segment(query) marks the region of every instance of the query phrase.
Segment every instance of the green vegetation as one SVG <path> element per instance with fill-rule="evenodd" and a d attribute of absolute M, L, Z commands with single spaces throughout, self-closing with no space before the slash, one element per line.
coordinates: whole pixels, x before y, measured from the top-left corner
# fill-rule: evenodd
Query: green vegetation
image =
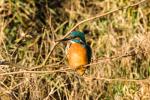
<path fill-rule="evenodd" d="M 65 44 L 59 43 L 50 56 L 48 56 L 55 41 L 61 38 L 80 21 L 96 16 L 96 15 L 111 11 L 121 7 L 128 6 L 143 0 L 0 0 L 0 59 L 8 62 L 8 65 L 0 65 L 0 100 L 73 100 L 150 100 L 150 90 L 148 81 L 150 74 L 150 4 L 148 0 L 136 6 L 125 9 L 122 9 L 102 17 L 84 23 L 80 25 L 75 29 L 86 33 L 86 38 L 92 49 L 93 50 L 91 66 L 86 71 L 85 76 L 80 76 L 71 70 L 67 70 L 67 62 L 65 56 Z M 10 72 L 15 72 L 15 74 Z M 29 71 L 25 72 L 22 71 Z"/>

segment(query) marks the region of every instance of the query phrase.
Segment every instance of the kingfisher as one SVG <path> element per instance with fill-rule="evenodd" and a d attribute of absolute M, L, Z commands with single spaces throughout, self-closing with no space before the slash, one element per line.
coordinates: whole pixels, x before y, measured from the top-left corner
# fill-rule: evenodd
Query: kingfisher
<path fill-rule="evenodd" d="M 87 43 L 85 38 L 85 34 L 82 32 L 78 31 L 74 31 L 70 33 L 69 37 L 61 40 L 62 41 L 67 41 L 66 51 L 66 55 L 68 62 L 70 68 L 75 70 L 79 75 L 83 75 L 88 66 L 83 66 L 90 63 L 91 59 L 92 51 L 90 47 Z"/>

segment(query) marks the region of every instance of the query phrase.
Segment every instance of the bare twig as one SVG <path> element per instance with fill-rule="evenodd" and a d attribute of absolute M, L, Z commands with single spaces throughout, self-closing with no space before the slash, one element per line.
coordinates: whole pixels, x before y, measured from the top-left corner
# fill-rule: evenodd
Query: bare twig
<path fill-rule="evenodd" d="M 62 38 L 62 39 L 59 40 L 61 40 L 65 38 L 72 32 L 75 28 L 84 23 L 98 18 L 103 17 L 107 15 L 111 14 L 120 10 L 127 9 L 127 8 L 136 6 L 146 1 L 147 0 L 143 0 L 141 1 L 131 5 L 119 8 L 105 13 L 96 15 L 96 16 L 89 18 L 79 22 L 80 23 L 78 23 L 65 34 Z M 58 39 L 57 41 L 59 41 Z"/>
<path fill-rule="evenodd" d="M 10 75 L 19 74 L 27 73 L 36 74 L 42 74 L 51 73 L 62 72 L 66 72 L 68 70 L 73 70 L 69 68 L 65 68 L 67 69 L 62 69 L 50 71 L 19 71 L 13 72 L 1 73 L 0 76 Z"/>
<path fill-rule="evenodd" d="M 93 65 L 96 65 L 101 63 L 107 60 L 111 60 L 112 61 L 118 59 L 119 59 L 123 58 L 128 57 L 136 55 L 131 53 L 131 52 L 135 51 L 136 47 L 135 49 L 133 49 L 125 53 L 126 54 L 119 55 L 108 57 L 101 57 L 98 59 L 94 60 L 89 64 L 83 66 L 85 67 Z M 53 66 L 62 67 L 66 67 L 66 65 L 65 65 L 52 64 L 44 66 L 45 67 L 55 67 Z M 33 67 L 30 69 L 28 70 L 32 70 L 41 68 L 43 66 L 35 66 L 37 67 Z M 140 45 L 142 42 L 139 44 Z M 96 62 L 95 63 L 95 61 L 96 61 Z"/>
<path fill-rule="evenodd" d="M 84 79 L 89 80 L 98 80 L 109 81 L 113 82 L 111 81 L 115 81 L 128 82 L 134 82 L 141 83 L 139 82 L 145 83 L 149 83 L 150 81 L 150 79 L 139 79 L 141 80 L 135 79 L 129 79 L 117 78 L 113 79 L 109 78 L 105 78 L 91 77 L 83 77 Z"/>
<path fill-rule="evenodd" d="M 127 9 L 127 8 L 136 6 L 141 4 L 145 2 L 146 1 L 148 0 L 143 0 L 141 1 L 140 1 L 131 5 L 119 8 L 105 13 L 96 15 L 96 16 L 89 18 L 79 22 L 80 23 L 78 23 L 65 34 L 62 38 L 62 39 L 56 40 L 54 44 L 51 49 L 51 50 L 47 56 L 45 60 L 42 64 L 43 65 L 39 65 L 41 66 L 45 65 L 45 64 L 47 60 L 54 50 L 56 46 L 60 43 L 59 40 L 61 40 L 67 37 L 72 31 L 80 25 L 84 23 L 95 19 L 100 18 L 105 16 L 116 12 L 120 10 Z"/>
<path fill-rule="evenodd" d="M 135 79 L 129 79 L 117 78 L 113 79 L 109 78 L 106 78 L 102 77 L 104 78 L 94 77 L 88 77 L 84 76 L 82 77 L 81 75 L 81 78 L 83 78 L 87 80 L 95 80 L 108 81 L 112 81 L 110 82 L 115 81 L 130 82 L 136 82 L 141 83 L 139 82 L 145 83 L 149 83 L 150 81 L 150 79 L 139 79 L 141 80 Z M 47 74 L 57 72 L 66 72 L 66 70 L 70 70 L 70 68 L 61 70 L 49 71 L 20 71 L 16 72 L 4 73 L 0 74 L 0 76 L 8 75 L 19 74 L 27 73 L 34 74 Z M 21 84 L 23 83 L 21 83 L 16 86 L 14 88 Z"/>

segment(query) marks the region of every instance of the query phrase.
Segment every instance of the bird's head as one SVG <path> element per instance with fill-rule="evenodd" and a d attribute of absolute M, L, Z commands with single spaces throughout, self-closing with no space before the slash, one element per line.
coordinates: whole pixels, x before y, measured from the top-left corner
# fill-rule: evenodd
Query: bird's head
<path fill-rule="evenodd" d="M 70 40 L 74 42 L 78 42 L 82 41 L 82 42 L 86 43 L 85 36 L 83 32 L 75 31 L 71 32 L 71 33 L 68 38 L 65 38 L 60 41 L 65 41 Z"/>
<path fill-rule="evenodd" d="M 72 39 L 71 40 L 73 41 L 80 40 L 84 42 L 85 43 L 86 42 L 84 33 L 82 32 L 76 31 L 72 31 L 74 32 L 71 32 L 70 36 Z"/>

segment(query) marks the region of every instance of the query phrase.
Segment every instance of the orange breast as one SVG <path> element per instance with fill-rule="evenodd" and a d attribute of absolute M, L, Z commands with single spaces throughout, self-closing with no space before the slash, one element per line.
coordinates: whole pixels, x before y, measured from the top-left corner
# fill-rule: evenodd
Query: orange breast
<path fill-rule="evenodd" d="M 72 43 L 68 49 L 67 52 L 67 56 L 70 67 L 75 68 L 79 67 L 77 66 L 81 66 L 87 64 L 88 64 L 87 52 L 86 48 L 81 45 L 83 44 L 76 43 Z"/>

